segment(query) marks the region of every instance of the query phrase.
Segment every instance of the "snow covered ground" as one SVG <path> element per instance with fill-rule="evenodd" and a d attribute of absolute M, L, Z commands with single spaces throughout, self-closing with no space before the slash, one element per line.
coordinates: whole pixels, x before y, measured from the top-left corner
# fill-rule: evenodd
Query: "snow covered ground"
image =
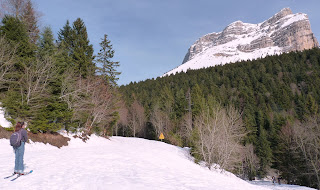
<path fill-rule="evenodd" d="M 93 136 L 85 143 L 78 139 L 73 138 L 67 147 L 58 148 L 40 143 L 26 144 L 25 161 L 28 170 L 35 170 L 31 175 L 23 176 L 12 182 L 4 177 L 12 173 L 14 165 L 14 154 L 9 144 L 8 139 L 0 139 L 0 172 L 2 176 L 0 179 L 0 190 L 21 189 L 30 189 L 34 190 L 53 189 L 73 189 L 130 190 L 237 190 L 265 190 L 269 189 L 286 190 L 298 189 L 299 190 L 310 190 L 310 188 L 305 187 L 282 185 L 272 185 L 271 182 L 254 182 L 251 184 L 236 177 L 232 174 L 228 173 L 222 173 L 215 171 L 211 171 L 193 162 L 188 153 L 188 149 L 178 147 L 161 142 L 135 138 L 113 137 L 108 140 L 97 136 Z"/>
<path fill-rule="evenodd" d="M 4 116 L 5 114 L 4 115 L 4 110 L 0 105 L 0 126 L 5 127 L 6 128 L 11 127 L 12 124 L 7 120 L 6 120 Z M 0 104 L 1 106 L 1 102 Z"/>

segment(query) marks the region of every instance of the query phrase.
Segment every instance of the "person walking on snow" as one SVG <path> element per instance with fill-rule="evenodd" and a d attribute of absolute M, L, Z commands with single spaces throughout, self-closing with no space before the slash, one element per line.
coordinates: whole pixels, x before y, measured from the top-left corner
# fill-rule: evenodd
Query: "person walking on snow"
<path fill-rule="evenodd" d="M 25 147 L 25 141 L 26 143 L 28 139 L 27 132 L 25 129 L 26 127 L 26 123 L 22 122 L 18 122 L 15 127 L 15 132 L 17 132 L 19 131 L 21 135 L 21 145 L 18 147 L 14 147 L 15 158 L 15 162 L 14 173 L 17 174 L 23 175 L 24 169 L 24 160 L 23 162 Z"/>
<path fill-rule="evenodd" d="M 281 180 L 282 178 L 280 176 L 276 179 L 278 179 L 278 184 L 281 185 Z"/>

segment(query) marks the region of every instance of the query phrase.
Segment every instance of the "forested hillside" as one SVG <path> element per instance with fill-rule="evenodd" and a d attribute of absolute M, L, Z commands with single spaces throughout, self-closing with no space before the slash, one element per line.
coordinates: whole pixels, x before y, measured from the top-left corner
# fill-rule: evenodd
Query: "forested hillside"
<path fill-rule="evenodd" d="M 230 169 L 238 171 L 238 175 L 244 175 L 250 178 L 254 176 L 264 177 L 271 167 L 280 170 L 281 176 L 290 182 L 317 187 L 319 183 L 319 175 L 320 167 L 318 158 L 320 148 L 318 143 L 320 126 L 319 127 L 320 79 L 320 50 L 317 48 L 300 52 L 292 52 L 251 61 L 246 61 L 198 70 L 189 70 L 185 73 L 180 73 L 167 77 L 152 79 L 119 87 L 129 109 L 120 111 L 120 123 L 124 126 L 136 126 L 135 133 L 148 138 L 157 138 L 160 132 L 164 133 L 167 141 L 174 144 L 193 147 L 195 157 L 200 154 L 200 159 L 206 160 L 207 154 L 212 153 L 217 154 L 222 150 L 212 151 L 208 150 L 201 154 L 206 146 L 204 142 L 199 144 L 204 134 L 211 133 L 212 129 L 219 129 L 213 125 L 206 133 L 201 133 L 203 122 L 208 126 L 212 123 L 220 122 L 218 118 L 235 118 L 238 114 L 229 114 L 236 112 L 241 116 L 241 120 L 233 119 L 240 123 L 236 125 L 230 121 L 231 129 L 239 125 L 243 127 L 233 134 L 241 134 L 244 138 L 237 139 L 243 150 L 236 155 L 243 155 L 234 163 Z M 211 156 L 215 163 L 219 163 L 219 157 Z M 144 121 L 148 124 L 140 127 L 139 119 Z M 155 133 L 146 133 L 154 128 Z M 211 137 L 222 138 L 223 134 Z M 129 120 L 121 119 L 122 114 Z M 226 114 L 220 114 L 221 110 L 225 110 Z M 232 160 L 229 157 L 221 160 Z M 139 117 L 140 112 L 146 114 Z M 211 120 L 205 119 L 200 118 L 211 118 Z M 136 120 L 131 118 L 140 118 Z"/>

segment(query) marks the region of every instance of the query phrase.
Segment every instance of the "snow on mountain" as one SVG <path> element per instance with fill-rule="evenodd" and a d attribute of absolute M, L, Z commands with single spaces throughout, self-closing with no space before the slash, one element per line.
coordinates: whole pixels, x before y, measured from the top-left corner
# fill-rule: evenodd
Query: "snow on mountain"
<path fill-rule="evenodd" d="M 69 146 L 59 149 L 50 145 L 39 143 L 26 144 L 25 158 L 26 170 L 35 170 L 32 174 L 18 178 L 16 181 L 12 182 L 8 179 L 2 178 L 9 175 L 13 172 L 14 162 L 14 155 L 8 139 L 0 139 L 0 172 L 2 176 L 0 179 L 0 189 L 8 190 L 21 189 L 31 190 L 54 189 L 73 189 L 94 190 L 98 189 L 123 190 L 237 190 L 265 190 L 269 189 L 290 190 L 296 189 L 301 190 L 311 190 L 311 188 L 288 185 L 274 185 L 269 181 L 256 181 L 251 184 L 238 178 L 229 172 L 223 173 L 216 171 L 212 171 L 193 162 L 192 158 L 190 157 L 188 148 L 181 148 L 161 142 L 136 138 L 112 137 L 108 140 L 94 135 L 85 143 L 80 139 L 69 136 L 71 139 Z"/>
<path fill-rule="evenodd" d="M 193 44 L 189 49 L 183 61 L 183 64 L 163 75 L 165 76 L 179 72 L 185 72 L 189 69 L 196 69 L 205 68 L 217 65 L 222 65 L 228 63 L 232 63 L 243 60 L 251 60 L 264 57 L 268 55 L 273 55 L 291 51 L 299 51 L 319 46 L 318 42 L 311 30 L 310 23 L 306 14 L 300 13 L 293 14 L 289 8 L 284 8 L 281 11 L 265 21 L 257 24 L 244 23 L 241 21 L 237 21 L 230 24 L 221 32 L 208 34 L 202 37 Z"/>

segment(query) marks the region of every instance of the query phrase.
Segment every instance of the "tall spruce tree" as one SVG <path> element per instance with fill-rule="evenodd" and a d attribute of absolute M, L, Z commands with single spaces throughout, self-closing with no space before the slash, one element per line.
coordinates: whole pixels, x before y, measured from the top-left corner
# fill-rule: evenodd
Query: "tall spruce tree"
<path fill-rule="evenodd" d="M 192 111 L 193 117 L 197 116 L 204 108 L 205 102 L 204 96 L 200 87 L 197 83 L 192 89 L 191 92 L 192 109 Z"/>
<path fill-rule="evenodd" d="M 49 82 L 49 86 L 47 90 L 51 93 L 46 98 L 46 106 L 39 111 L 35 117 L 34 123 L 31 128 L 32 132 L 43 131 L 55 131 L 63 128 L 67 129 L 70 124 L 71 124 L 72 110 L 68 109 L 67 103 L 60 98 L 62 89 L 62 82 L 63 74 L 66 68 L 67 60 L 70 60 L 65 47 L 58 50 L 55 43 L 52 31 L 50 27 L 45 27 L 41 34 L 38 46 L 38 56 L 44 63 L 49 61 L 53 61 L 53 67 L 52 72 L 55 73 L 48 82 Z"/>
<path fill-rule="evenodd" d="M 97 63 L 102 65 L 98 68 L 98 71 L 103 77 L 107 82 L 113 86 L 116 86 L 117 84 L 118 77 L 121 73 L 116 70 L 117 67 L 119 67 L 119 62 L 111 61 L 111 60 L 114 56 L 114 51 L 112 48 L 111 41 L 106 38 L 109 37 L 105 34 L 100 43 L 100 47 L 101 47 L 100 51 L 97 56 Z"/>
<path fill-rule="evenodd" d="M 0 28 L 0 35 L 5 37 L 5 38 L 16 51 L 16 56 L 14 68 L 10 75 L 14 77 L 12 77 L 10 83 L 10 88 L 6 91 L 3 99 L 1 100 L 8 113 L 10 114 L 12 118 L 18 118 L 16 117 L 24 118 L 28 117 L 31 113 L 23 98 L 25 92 L 22 87 L 21 83 L 25 74 L 26 68 L 30 66 L 35 60 L 35 44 L 30 43 L 28 35 L 25 26 L 17 17 L 9 16 L 5 16 L 2 21 L 3 24 Z"/>
<path fill-rule="evenodd" d="M 68 19 L 66 23 L 63 27 L 58 33 L 58 42 L 59 48 L 63 48 L 67 51 L 67 55 L 71 55 L 72 52 L 71 52 L 73 44 L 72 33 L 73 33 L 72 28 L 70 25 L 69 21 Z"/>
<path fill-rule="evenodd" d="M 40 38 L 39 43 L 38 53 L 41 58 L 43 58 L 47 56 L 52 56 L 56 51 L 56 47 L 54 43 L 54 39 L 52 31 L 50 27 L 45 27 L 42 33 L 41 34 Z"/>
<path fill-rule="evenodd" d="M 89 41 L 86 27 L 82 19 L 78 18 L 77 20 L 73 22 L 72 35 L 73 45 L 72 47 L 73 49 L 71 57 L 72 57 L 75 68 L 80 72 L 81 76 L 86 78 L 87 76 L 91 76 L 95 74 L 96 67 L 94 61 L 93 63 L 94 58 L 93 53 L 93 46 L 89 44 Z"/>
<path fill-rule="evenodd" d="M 17 53 L 18 57 L 22 58 L 27 58 L 34 57 L 35 53 L 35 46 L 29 42 L 29 39 L 25 26 L 18 18 L 10 16 L 5 16 L 2 21 L 3 25 L 0 28 L 0 35 L 5 37 L 9 43 L 13 46 L 17 46 Z"/>
<path fill-rule="evenodd" d="M 271 165 L 272 153 L 272 151 L 270 147 L 270 143 L 267 138 L 267 134 L 265 129 L 264 128 L 264 121 L 263 114 L 259 110 L 256 114 L 256 121 L 258 130 L 257 139 L 257 143 L 256 147 L 257 147 L 256 151 L 257 155 L 260 159 L 260 168 L 258 172 L 258 175 L 259 173 L 260 177 L 264 177 L 265 176 L 267 171 Z"/>
<path fill-rule="evenodd" d="M 73 34 L 72 36 L 73 31 L 68 20 L 67 20 L 66 24 L 63 27 L 58 33 L 58 38 L 57 42 L 58 50 L 56 58 L 57 62 L 56 62 L 60 71 L 59 73 L 62 74 L 68 68 L 74 68 L 74 66 L 71 55 L 72 55 L 73 49 L 73 39 L 72 41 L 73 36 Z"/>
<path fill-rule="evenodd" d="M 59 62 L 63 65 L 68 64 L 65 66 L 72 68 L 83 77 L 91 76 L 95 74 L 96 67 L 94 61 L 93 50 L 93 46 L 89 42 L 87 31 L 86 27 L 82 19 L 78 18 L 73 23 L 71 28 L 68 20 L 63 28 L 59 31 L 58 36 L 58 45 L 61 52 L 61 56 Z"/>

